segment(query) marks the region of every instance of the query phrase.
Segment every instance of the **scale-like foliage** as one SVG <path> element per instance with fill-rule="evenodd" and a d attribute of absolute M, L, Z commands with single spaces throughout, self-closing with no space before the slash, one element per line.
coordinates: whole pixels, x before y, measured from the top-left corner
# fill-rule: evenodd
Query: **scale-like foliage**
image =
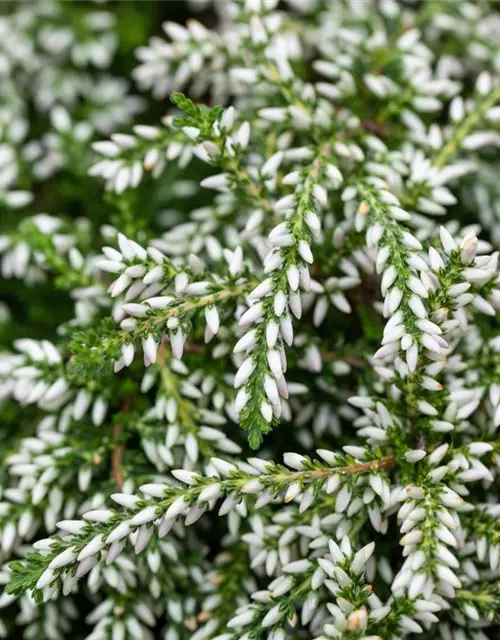
<path fill-rule="evenodd" d="M 188 10 L 202 9 L 200 20 L 163 24 L 164 34 L 136 50 L 140 63 L 131 74 L 146 98 L 128 96 L 126 85 L 106 72 L 141 12 L 120 15 L 127 3 L 104 10 L 53 2 L 22 3 L 0 21 L 0 70 L 6 98 L 0 116 L 0 201 L 8 221 L 0 242 L 1 272 L 9 305 L 2 309 L 0 523 L 0 638 L 25 625 L 25 638 L 150 639 L 180 640 L 397 639 L 415 634 L 448 640 L 497 638 L 500 615 L 500 541 L 498 476 L 500 445 L 499 225 L 500 15 L 495 2 L 359 0 L 226 0 L 190 4 Z M 170 96 L 166 114 L 157 122 L 150 90 L 156 100 Z M 139 124 L 136 113 L 149 103 L 147 114 Z"/>

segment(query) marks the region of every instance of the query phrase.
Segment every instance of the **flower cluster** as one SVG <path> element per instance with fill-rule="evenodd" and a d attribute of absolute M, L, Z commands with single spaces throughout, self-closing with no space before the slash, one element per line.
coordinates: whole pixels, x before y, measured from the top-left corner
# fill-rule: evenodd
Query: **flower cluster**
<path fill-rule="evenodd" d="M 81 23 L 57 1 L 23 6 L 0 22 L 0 72 L 8 89 L 8 106 L 0 119 L 0 207 L 28 209 L 0 235 L 0 269 L 8 305 L 0 320 L 0 438 L 0 638 L 24 625 L 24 638 L 58 639 L 83 630 L 89 640 L 248 640 L 292 638 L 394 640 L 416 634 L 453 640 L 493 639 L 500 622 L 500 541 L 498 481 L 500 470 L 500 312 L 498 148 L 500 144 L 500 62 L 496 44 L 500 15 L 494 3 L 424 1 L 419 3 L 294 0 L 231 0 L 221 3 L 193 2 L 186 10 L 203 9 L 198 19 L 169 23 L 136 52 L 139 64 L 131 73 L 139 88 L 172 104 L 157 122 L 153 102 L 145 123 L 131 123 L 144 100 L 125 95 L 125 85 L 111 74 L 121 30 L 112 12 L 83 8 Z M 27 122 L 32 104 L 51 123 L 41 143 L 33 141 Z M 44 186 L 30 205 L 32 180 Z"/>
<path fill-rule="evenodd" d="M 110 12 L 93 8 L 72 9 L 54 0 L 43 0 L 35 4 L 20 4 L 0 17 L 0 76 L 2 84 L 2 104 L 0 116 L 0 203 L 10 208 L 23 207 L 31 201 L 31 189 L 34 182 L 47 179 L 55 173 L 67 167 L 78 174 L 84 173 L 89 161 L 87 151 L 94 132 L 109 134 L 119 126 L 124 126 L 144 108 L 143 99 L 128 94 L 129 86 L 128 82 L 107 72 L 117 52 L 116 17 Z M 34 126 L 29 114 L 33 109 L 40 114 L 40 121 Z M 49 126 L 44 121 L 47 115 L 50 121 Z"/>

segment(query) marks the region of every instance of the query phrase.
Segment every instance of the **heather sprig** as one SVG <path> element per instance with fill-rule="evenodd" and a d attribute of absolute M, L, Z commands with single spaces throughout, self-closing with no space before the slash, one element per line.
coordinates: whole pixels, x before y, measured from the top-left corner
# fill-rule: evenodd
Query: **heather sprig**
<path fill-rule="evenodd" d="M 426 1 L 418 3 L 294 0 L 192 1 L 181 10 L 197 15 L 181 23 L 169 19 L 147 44 L 134 43 L 139 66 L 128 70 L 145 97 L 130 96 L 122 76 L 130 34 L 140 27 L 134 7 L 68 11 L 65 3 L 46 0 L 38 5 L 19 6 L 0 20 L 0 69 L 6 96 L 0 115 L 0 205 L 6 221 L 0 236 L 0 269 L 7 307 L 1 318 L 0 407 L 0 638 L 25 628 L 23 637 L 53 640 L 85 632 L 89 640 L 254 640 L 291 638 L 393 640 L 417 634 L 448 640 L 482 640 L 495 637 L 500 623 L 500 537 L 498 497 L 500 402 L 498 171 L 500 86 L 496 40 L 500 22 L 496 3 Z M 51 308 L 61 302 L 62 320 Z"/>

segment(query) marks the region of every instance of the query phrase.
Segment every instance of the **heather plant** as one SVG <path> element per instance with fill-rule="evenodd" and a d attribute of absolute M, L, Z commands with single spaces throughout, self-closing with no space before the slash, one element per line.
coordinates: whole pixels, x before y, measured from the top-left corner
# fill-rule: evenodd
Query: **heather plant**
<path fill-rule="evenodd" d="M 24 638 L 115 640 L 399 639 L 418 634 L 428 639 L 481 640 L 497 637 L 500 623 L 500 516 L 499 493 L 500 359 L 498 250 L 500 246 L 500 69 L 498 4 L 457 1 L 228 0 L 191 3 L 182 9 L 198 17 L 162 24 L 163 34 L 138 47 L 131 85 L 113 76 L 119 33 L 113 6 L 94 7 L 81 3 L 82 19 L 75 22 L 65 3 L 22 4 L 0 22 L 0 72 L 7 91 L 0 115 L 0 201 L 10 222 L 0 240 L 2 286 L 14 285 L 22 304 L 2 307 L 0 523 L 0 638 L 24 626 Z"/>

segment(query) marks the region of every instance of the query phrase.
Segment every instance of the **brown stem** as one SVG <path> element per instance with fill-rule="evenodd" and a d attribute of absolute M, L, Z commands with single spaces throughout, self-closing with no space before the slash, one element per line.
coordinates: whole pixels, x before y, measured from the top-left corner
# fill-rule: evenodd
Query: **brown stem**
<path fill-rule="evenodd" d="M 122 489 L 124 480 L 124 475 L 121 467 L 124 453 L 124 444 L 120 440 L 115 446 L 112 453 L 112 473 L 115 483 L 120 490 Z M 122 431 L 122 424 L 116 424 L 113 429 L 113 438 L 118 441 L 121 437 Z"/>
<path fill-rule="evenodd" d="M 362 123 L 362 126 L 364 130 L 377 134 L 380 138 L 390 138 L 390 134 L 387 128 L 384 123 L 374 120 L 369 120 Z"/>
<path fill-rule="evenodd" d="M 324 360 L 341 361 L 347 362 L 347 363 L 359 368 L 365 368 L 367 365 L 365 361 L 358 357 L 354 355 L 350 354 L 345 354 L 333 352 L 325 352 L 321 351 L 321 356 Z"/>
<path fill-rule="evenodd" d="M 112 434 L 115 445 L 112 454 L 111 464 L 112 468 L 112 475 L 116 485 L 121 491 L 124 481 L 124 475 L 122 467 L 125 450 L 125 445 L 121 438 L 123 429 L 123 425 L 121 424 L 114 425 Z M 121 408 L 121 413 L 128 413 L 131 409 L 131 402 L 129 398 L 124 398 Z"/>
<path fill-rule="evenodd" d="M 334 468 L 318 471 L 313 471 L 310 476 L 316 479 L 337 473 L 350 474 L 360 473 L 373 470 L 384 469 L 392 467 L 396 462 L 396 456 L 391 456 L 391 457 L 350 466 Z"/>
<path fill-rule="evenodd" d="M 192 353 L 205 354 L 206 350 L 204 346 L 194 343 L 185 343 L 184 347 L 184 351 L 188 353 Z"/>

